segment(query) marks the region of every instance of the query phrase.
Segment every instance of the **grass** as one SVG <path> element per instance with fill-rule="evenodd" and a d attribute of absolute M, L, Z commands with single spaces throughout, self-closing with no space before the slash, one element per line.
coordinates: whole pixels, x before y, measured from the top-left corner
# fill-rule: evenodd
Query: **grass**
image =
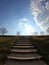
<path fill-rule="evenodd" d="M 6 60 L 6 57 L 10 51 L 11 48 L 15 40 L 16 42 L 17 38 L 13 37 L 0 37 L 0 65 L 3 65 L 5 60 Z"/>
<path fill-rule="evenodd" d="M 43 58 L 42 59 L 49 65 L 49 39 L 48 38 L 44 39 L 45 38 L 41 39 L 38 39 L 30 38 L 30 41 L 32 44 L 33 45 L 37 48 L 39 53 L 41 54 Z"/>
<path fill-rule="evenodd" d="M 5 62 L 3 61 L 5 60 L 8 53 L 9 53 L 12 46 L 12 43 L 10 42 L 11 43 L 4 42 L 0 43 L 0 64 Z"/>
<path fill-rule="evenodd" d="M 49 37 L 38 37 L 40 38 L 36 37 L 28 37 L 28 38 L 32 44 L 32 45 L 36 45 L 35 46 L 38 50 L 41 55 L 43 56 L 43 60 L 49 65 Z M 9 53 L 12 46 L 14 42 L 18 40 L 20 37 L 12 36 L 0 36 L 0 65 L 3 65 L 7 55 Z"/>

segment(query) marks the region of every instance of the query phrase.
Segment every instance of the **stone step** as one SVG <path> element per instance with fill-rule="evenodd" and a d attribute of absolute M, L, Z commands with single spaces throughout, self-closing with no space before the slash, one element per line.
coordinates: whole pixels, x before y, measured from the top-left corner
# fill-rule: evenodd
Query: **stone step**
<path fill-rule="evenodd" d="M 13 46 L 13 48 L 34 48 L 34 46 Z"/>
<path fill-rule="evenodd" d="M 37 52 L 37 50 L 35 49 L 11 49 L 11 52 Z"/>
<path fill-rule="evenodd" d="M 17 44 L 21 43 L 20 44 L 22 43 L 23 44 L 29 44 L 31 42 L 26 42 L 22 41 L 24 42 L 20 41 L 22 42 L 17 42 Z"/>
<path fill-rule="evenodd" d="M 24 38 L 20 39 L 16 42 L 29 42 L 29 40 L 27 39 L 22 39 Z"/>
<path fill-rule="evenodd" d="M 32 60 L 26 61 L 22 60 L 24 61 L 20 60 L 22 61 L 18 60 L 14 60 L 10 59 L 8 61 L 7 59 L 4 65 L 47 65 L 44 61 L 40 59 L 41 60 Z"/>
<path fill-rule="evenodd" d="M 16 43 L 13 45 L 17 45 L 20 46 L 18 45 L 23 46 L 31 46 L 33 44 L 27 43 Z"/>
<path fill-rule="evenodd" d="M 23 39 L 21 39 L 16 42 L 18 43 L 30 43 L 29 40 L 25 39 L 26 40 Z"/>
<path fill-rule="evenodd" d="M 20 57 L 33 57 L 42 56 L 37 53 L 10 53 L 9 56 Z"/>
<path fill-rule="evenodd" d="M 26 56 L 28 57 L 19 57 L 11 56 L 7 56 L 9 60 L 10 59 L 21 60 L 33 60 L 36 59 L 34 60 L 39 59 L 43 56 L 38 56 L 34 57 L 36 56 L 30 57 Z"/>

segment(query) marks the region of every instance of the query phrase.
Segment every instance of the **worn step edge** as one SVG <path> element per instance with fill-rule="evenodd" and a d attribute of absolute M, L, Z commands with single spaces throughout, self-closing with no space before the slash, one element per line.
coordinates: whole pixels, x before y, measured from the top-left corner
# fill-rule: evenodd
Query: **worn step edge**
<path fill-rule="evenodd" d="M 23 45 L 21 46 L 26 45 L 33 45 L 31 44 L 30 44 L 26 43 L 28 44 L 24 43 L 26 44 L 21 43 L 17 43 L 13 45 Z"/>
<path fill-rule="evenodd" d="M 11 50 L 11 52 L 37 52 L 37 50 L 13 50 L 15 49 Z"/>
<path fill-rule="evenodd" d="M 30 60 L 33 59 L 31 60 L 38 59 L 39 59 L 43 56 L 31 57 L 17 57 L 11 56 L 7 56 L 8 59 L 12 59 L 23 60 Z"/>
<path fill-rule="evenodd" d="M 34 46 L 13 46 L 13 48 L 34 48 Z"/>

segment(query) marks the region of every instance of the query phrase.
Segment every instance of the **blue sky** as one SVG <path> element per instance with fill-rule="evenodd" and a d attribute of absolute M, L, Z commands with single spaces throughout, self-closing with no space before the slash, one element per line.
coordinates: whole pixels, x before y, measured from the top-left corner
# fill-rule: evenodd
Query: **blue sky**
<path fill-rule="evenodd" d="M 30 35 L 31 33 L 34 34 L 34 32 L 37 32 L 40 33 L 40 31 L 42 31 L 42 29 L 44 25 L 44 31 L 48 29 L 45 27 L 45 24 L 42 24 L 42 25 L 39 24 L 41 23 L 41 20 L 44 23 L 43 21 L 45 20 L 44 18 L 46 18 L 47 16 L 48 20 L 47 21 L 49 20 L 49 17 L 48 16 L 49 16 L 49 14 L 48 13 L 49 13 L 49 7 L 48 8 L 49 0 L 46 1 L 46 0 L 44 0 L 42 1 L 42 0 L 39 0 L 39 3 L 38 4 L 43 3 L 41 5 L 38 6 L 38 5 L 37 5 L 37 7 L 35 8 L 35 6 L 36 6 L 35 3 L 37 4 L 38 0 L 36 1 L 36 0 L 0 0 L 0 27 L 4 27 L 7 28 L 8 32 L 7 34 L 10 34 L 10 35 L 15 35 L 17 31 L 20 31 L 22 35 L 23 34 L 23 35 L 27 35 L 27 34 Z M 36 21 L 40 21 L 40 23 L 39 22 L 38 23 Z M 34 11 L 37 10 L 38 12 Z M 41 9 L 38 8 L 41 7 Z M 48 13 L 45 12 L 48 12 Z M 45 8 L 45 7 L 47 7 Z M 41 13 L 43 13 L 41 14 Z M 44 14 L 42 15 L 42 14 Z M 37 16 L 37 15 L 39 15 Z M 48 2 L 48 3 L 47 2 Z M 47 8 L 47 9 L 46 9 Z M 38 9 L 39 9 L 39 10 Z M 41 11 L 41 12 L 40 12 Z M 47 14 L 47 15 L 46 15 Z M 46 23 L 47 24 L 47 23 Z M 40 26 L 39 25 L 40 25 Z M 47 26 L 48 27 L 48 26 Z M 28 28 L 29 28 L 29 29 Z"/>

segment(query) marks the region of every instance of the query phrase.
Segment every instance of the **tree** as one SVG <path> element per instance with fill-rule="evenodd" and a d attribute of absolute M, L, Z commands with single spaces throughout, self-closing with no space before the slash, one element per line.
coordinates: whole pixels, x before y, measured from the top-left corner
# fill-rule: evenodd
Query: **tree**
<path fill-rule="evenodd" d="M 18 37 L 20 34 L 19 30 L 17 33 Z"/>
<path fill-rule="evenodd" d="M 41 31 L 40 34 L 43 35 L 44 35 L 44 31 Z"/>
<path fill-rule="evenodd" d="M 0 28 L 0 32 L 3 36 L 6 32 L 7 34 L 7 29 L 5 27 L 1 27 L 3 28 Z"/>
<path fill-rule="evenodd" d="M 38 35 L 38 32 L 34 32 L 34 35 Z"/>
<path fill-rule="evenodd" d="M 49 26 L 47 30 L 46 30 L 49 35 Z"/>

